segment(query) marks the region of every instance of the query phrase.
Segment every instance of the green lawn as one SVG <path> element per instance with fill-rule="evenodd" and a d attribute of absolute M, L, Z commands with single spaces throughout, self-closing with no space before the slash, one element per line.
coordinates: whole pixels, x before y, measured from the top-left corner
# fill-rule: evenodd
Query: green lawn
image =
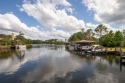
<path fill-rule="evenodd" d="M 109 50 L 115 50 L 115 47 L 106 47 L 108 51 Z M 121 48 L 124 53 L 125 51 L 125 47 L 123 47 Z"/>
<path fill-rule="evenodd" d="M 125 47 L 122 47 L 122 51 L 125 52 Z"/>

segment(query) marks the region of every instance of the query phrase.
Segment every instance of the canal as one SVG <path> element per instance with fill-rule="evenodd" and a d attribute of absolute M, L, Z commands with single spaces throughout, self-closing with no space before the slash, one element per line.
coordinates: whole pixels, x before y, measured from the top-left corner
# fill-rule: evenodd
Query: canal
<path fill-rule="evenodd" d="M 95 55 L 85 54 L 78 52 L 70 52 L 66 50 L 64 46 L 54 45 L 41 45 L 39 46 L 35 46 L 32 48 L 25 51 L 9 51 L 1 53 L 0 54 L 0 83 L 125 83 L 125 65 L 124 63 L 120 63 L 119 57 L 115 55 Z"/>

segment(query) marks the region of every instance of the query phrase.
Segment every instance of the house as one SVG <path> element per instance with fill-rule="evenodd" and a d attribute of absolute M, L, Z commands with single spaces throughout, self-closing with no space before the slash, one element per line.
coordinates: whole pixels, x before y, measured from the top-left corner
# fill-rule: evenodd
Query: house
<path fill-rule="evenodd" d="M 0 40 L 4 39 L 4 34 L 0 34 Z"/>
<path fill-rule="evenodd" d="M 10 35 L 0 34 L 0 40 L 4 40 L 2 39 L 7 38 L 10 40 L 14 40 L 15 39 L 14 34 L 13 32 L 12 35 Z"/>

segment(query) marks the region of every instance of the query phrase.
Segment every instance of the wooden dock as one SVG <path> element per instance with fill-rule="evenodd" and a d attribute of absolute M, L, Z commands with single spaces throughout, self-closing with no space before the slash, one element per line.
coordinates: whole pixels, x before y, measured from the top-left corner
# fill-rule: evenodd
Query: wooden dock
<path fill-rule="evenodd" d="M 125 56 L 121 56 L 121 59 L 125 59 Z"/>
<path fill-rule="evenodd" d="M 121 54 L 122 51 L 120 47 L 116 47 L 114 50 L 110 49 L 106 49 L 106 51 L 104 52 L 111 54 Z"/>
<path fill-rule="evenodd" d="M 120 56 L 120 60 L 122 64 L 122 60 L 125 59 L 125 52 L 121 52 Z"/>

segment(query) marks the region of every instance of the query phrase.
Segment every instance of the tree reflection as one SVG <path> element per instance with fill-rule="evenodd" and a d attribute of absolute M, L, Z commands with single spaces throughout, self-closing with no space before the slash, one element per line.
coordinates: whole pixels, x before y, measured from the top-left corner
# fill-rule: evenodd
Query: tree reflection
<path fill-rule="evenodd" d="M 2 50 L 4 51 L 0 51 L 0 57 L 1 59 L 6 58 L 12 57 L 14 53 L 14 50 Z"/>

